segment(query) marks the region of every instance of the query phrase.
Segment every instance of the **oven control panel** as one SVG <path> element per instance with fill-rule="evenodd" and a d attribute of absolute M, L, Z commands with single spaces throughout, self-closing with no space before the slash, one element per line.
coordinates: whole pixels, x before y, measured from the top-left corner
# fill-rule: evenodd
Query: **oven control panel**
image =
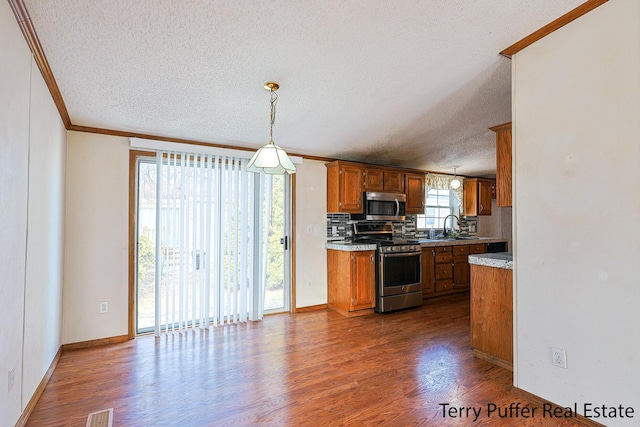
<path fill-rule="evenodd" d="M 415 252 L 420 250 L 420 246 L 418 245 L 390 245 L 388 246 L 381 246 L 380 249 L 379 249 L 381 253 L 392 253 L 411 252 Z"/>

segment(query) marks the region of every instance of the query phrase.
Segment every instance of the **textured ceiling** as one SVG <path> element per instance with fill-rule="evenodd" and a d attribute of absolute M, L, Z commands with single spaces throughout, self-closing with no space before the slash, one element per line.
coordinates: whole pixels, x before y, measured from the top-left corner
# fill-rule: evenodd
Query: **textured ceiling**
<path fill-rule="evenodd" d="M 261 87 L 266 80 L 280 83 L 274 142 L 293 153 L 449 172 L 457 165 L 459 174 L 482 176 L 495 173 L 494 134 L 486 128 L 511 120 L 511 63 L 498 52 L 579 5 L 583 0 L 358 0 L 274 0 L 198 0 L 24 0 L 74 125 L 120 130 L 245 147 L 259 147 L 269 140 L 269 94 Z"/>

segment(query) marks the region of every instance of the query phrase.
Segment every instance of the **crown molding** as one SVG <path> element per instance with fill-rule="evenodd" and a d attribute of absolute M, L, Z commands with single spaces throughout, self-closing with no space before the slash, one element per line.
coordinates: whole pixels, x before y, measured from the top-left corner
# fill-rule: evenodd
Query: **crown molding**
<path fill-rule="evenodd" d="M 500 54 L 508 58 L 527 47 L 548 35 L 583 15 L 607 2 L 609 0 L 589 0 L 543 27 L 517 42 L 500 52 Z"/>

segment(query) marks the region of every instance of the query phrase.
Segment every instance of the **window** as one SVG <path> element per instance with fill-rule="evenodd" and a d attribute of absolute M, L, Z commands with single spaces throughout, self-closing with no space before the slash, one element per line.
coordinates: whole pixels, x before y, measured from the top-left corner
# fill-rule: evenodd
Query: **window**
<path fill-rule="evenodd" d="M 443 224 L 444 220 L 448 215 L 453 214 L 452 201 L 453 196 L 451 190 L 441 190 L 430 188 L 428 188 L 426 195 L 425 214 L 418 214 L 416 217 L 416 225 L 417 229 L 430 229 L 434 228 L 439 229 L 443 228 Z"/>

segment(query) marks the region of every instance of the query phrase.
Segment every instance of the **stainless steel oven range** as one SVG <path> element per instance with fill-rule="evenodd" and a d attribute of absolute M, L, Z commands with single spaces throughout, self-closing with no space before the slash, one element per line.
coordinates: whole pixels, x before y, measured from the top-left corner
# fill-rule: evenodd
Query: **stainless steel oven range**
<path fill-rule="evenodd" d="M 375 312 L 382 313 L 422 305 L 421 260 L 421 248 L 417 241 L 407 240 L 393 237 L 393 225 L 389 223 L 375 223 L 367 222 L 354 224 L 354 241 L 365 243 L 373 243 L 377 244 L 376 269 L 376 301 Z"/>

